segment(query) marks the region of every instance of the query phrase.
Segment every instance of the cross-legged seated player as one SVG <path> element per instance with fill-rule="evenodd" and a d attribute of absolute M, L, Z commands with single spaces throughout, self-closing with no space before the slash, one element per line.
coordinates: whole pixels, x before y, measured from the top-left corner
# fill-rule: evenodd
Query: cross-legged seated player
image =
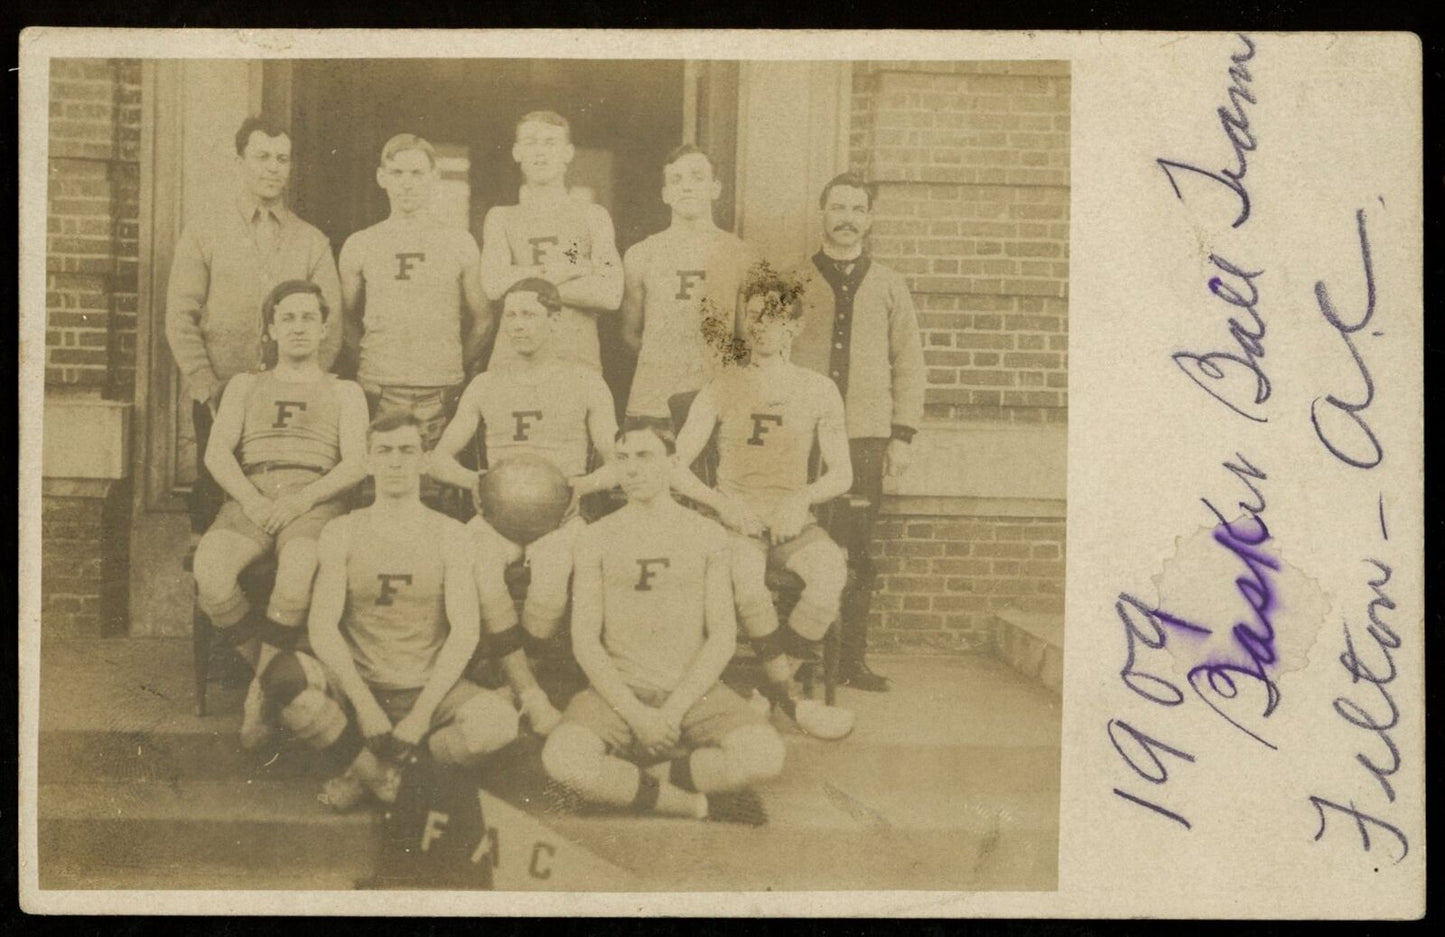
<path fill-rule="evenodd" d="M 371 428 L 366 462 L 378 495 L 374 504 L 332 521 L 323 531 L 319 547 L 319 565 L 309 619 L 309 635 L 315 658 L 298 651 L 276 657 L 262 677 L 267 701 L 280 711 L 282 724 L 319 751 L 340 773 L 325 785 L 326 800 L 340 810 L 356 805 L 369 791 L 382 801 L 394 800 L 397 786 L 396 766 L 407 749 L 425 741 L 437 761 L 460 765 L 504 746 L 516 738 L 518 718 L 507 691 L 486 691 L 461 676 L 478 644 L 480 629 L 470 539 L 461 523 L 425 506 L 419 499 L 424 448 L 418 419 L 409 412 L 381 417 Z"/>
<path fill-rule="evenodd" d="M 278 650 L 290 649 L 303 632 L 317 561 L 317 539 L 324 525 L 346 509 L 338 497 L 363 478 L 367 404 L 359 386 L 324 372 L 317 357 L 328 328 L 328 309 L 319 286 L 306 280 L 289 280 L 276 285 L 263 304 L 263 318 L 268 336 L 277 343 L 277 363 L 273 369 L 237 374 L 226 387 L 204 457 L 206 466 L 229 498 L 198 545 L 193 564 L 200 608 L 261 674 Z M 242 570 L 272 550 L 278 559 L 275 584 L 262 619 L 237 583 Z M 245 700 L 241 737 L 244 748 L 255 748 L 270 734 L 263 713 L 260 684 L 254 679 Z"/>
<path fill-rule="evenodd" d="M 555 465 L 572 484 L 574 501 L 560 527 L 523 547 L 508 540 L 479 515 L 468 524 L 475 537 L 476 572 L 483 616 L 495 650 L 533 730 L 545 736 L 561 717 L 537 683 L 527 659 L 525 644 L 554 637 L 565 614 L 574 544 L 585 523 L 575 510 L 578 497 L 616 485 L 607 465 L 587 474 L 588 445 L 607 457 L 617 425 L 611 394 L 597 370 L 553 355 L 558 320 L 563 307 L 557 288 L 546 280 L 532 278 L 512 284 L 503 298 L 499 340 L 511 349 L 510 363 L 479 374 L 462 393 L 456 413 L 431 456 L 432 477 L 473 491 L 484 472 L 465 469 L 455 457 L 483 431 L 488 465 L 496 467 L 510 457 L 523 454 L 540 457 Z M 531 576 L 520 624 L 505 582 L 505 568 L 525 555 Z"/>
<path fill-rule="evenodd" d="M 670 447 L 653 427 L 626 430 L 619 435 L 615 460 L 628 504 L 586 528 L 578 538 L 573 589 L 572 635 L 575 655 L 591 686 L 575 696 L 543 749 L 542 760 L 548 775 L 589 801 L 674 816 L 762 822 L 761 809 L 750 795 L 729 795 L 780 773 L 785 753 L 781 739 L 764 718 L 718 679 L 736 648 L 736 620 L 730 585 L 728 535 L 719 525 L 679 505 L 669 494 Z"/>
<path fill-rule="evenodd" d="M 675 485 L 680 492 L 715 510 L 723 522 L 734 529 L 733 579 L 739 617 L 762 661 L 767 681 L 763 694 L 810 735 L 835 740 L 851 731 L 854 715 L 848 710 L 790 697 L 791 681 L 802 661 L 816 659 L 819 642 L 838 615 L 847 575 L 846 556 L 812 517 L 811 507 L 844 494 L 852 482 L 842 400 L 835 384 L 825 376 L 792 364 L 787 356 L 788 345 L 801 326 L 798 291 L 765 268 L 751 274 L 744 289 L 746 333 L 751 355 L 747 366 L 727 368 L 697 394 L 678 440 Z M 805 583 L 801 594 L 786 623 L 781 625 L 764 578 L 769 562 L 794 571 Z M 717 429 L 718 437 L 717 489 L 709 488 L 688 469 Z M 809 483 L 809 462 L 816 443 L 822 460 L 822 472 Z"/>

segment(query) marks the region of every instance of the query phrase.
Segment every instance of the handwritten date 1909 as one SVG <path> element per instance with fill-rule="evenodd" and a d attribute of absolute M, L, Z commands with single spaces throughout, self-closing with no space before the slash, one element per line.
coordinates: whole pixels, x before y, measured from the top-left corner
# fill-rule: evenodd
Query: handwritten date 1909
<path fill-rule="evenodd" d="M 1213 540 L 1246 566 L 1246 574 L 1235 579 L 1236 589 L 1249 607 L 1252 620 L 1237 622 L 1230 631 L 1229 653 L 1219 651 L 1189 669 L 1187 681 L 1194 694 L 1233 727 L 1270 748 L 1275 748 L 1226 710 L 1229 701 L 1236 698 L 1240 679 L 1256 680 L 1265 689 L 1266 701 L 1262 717 L 1269 718 L 1279 703 L 1279 693 L 1270 671 L 1276 661 L 1275 634 L 1271 619 L 1278 605 L 1271 577 L 1279 570 L 1278 561 L 1266 551 L 1271 536 L 1262 516 L 1267 506 L 1260 486 L 1269 476 L 1239 453 L 1221 465 L 1244 487 L 1246 495 L 1236 502 L 1241 515 L 1232 521 L 1207 498 L 1200 500 L 1218 521 Z M 1125 631 L 1125 660 L 1119 674 L 1122 684 L 1142 699 L 1163 707 L 1177 707 L 1186 701 L 1185 689 L 1169 678 L 1146 668 L 1143 655 L 1167 648 L 1171 632 L 1182 638 L 1199 639 L 1213 634 L 1213 629 L 1148 604 L 1127 593 L 1121 593 L 1114 609 Z M 1180 747 L 1169 744 L 1120 719 L 1111 719 L 1105 729 L 1116 753 L 1139 779 L 1161 786 L 1170 779 L 1163 755 L 1193 764 L 1194 756 Z M 1191 829 L 1191 823 L 1183 814 L 1116 787 L 1115 795 Z"/>

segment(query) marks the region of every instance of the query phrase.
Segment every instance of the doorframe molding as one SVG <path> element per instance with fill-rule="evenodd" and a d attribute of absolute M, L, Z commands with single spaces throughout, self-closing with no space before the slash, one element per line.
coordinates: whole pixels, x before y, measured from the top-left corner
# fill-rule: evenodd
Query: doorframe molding
<path fill-rule="evenodd" d="M 183 179 L 180 162 L 182 124 L 183 62 L 145 59 L 142 64 L 142 125 L 139 167 L 140 195 L 138 259 L 137 371 L 135 405 L 140 445 L 133 446 L 133 476 L 139 480 L 134 490 L 133 516 L 150 511 L 184 510 L 184 500 L 173 490 L 168 449 L 175 447 L 174 428 L 153 405 L 176 391 L 176 372 L 165 341 L 164 310 L 167 277 L 182 223 Z"/>
<path fill-rule="evenodd" d="M 816 198 L 824 183 L 848 168 L 851 114 L 852 67 L 849 61 L 741 62 L 738 99 L 737 227 L 739 235 L 758 246 L 772 262 L 788 267 L 806 260 L 818 240 Z M 779 93 L 779 88 L 792 88 L 792 93 Z"/>

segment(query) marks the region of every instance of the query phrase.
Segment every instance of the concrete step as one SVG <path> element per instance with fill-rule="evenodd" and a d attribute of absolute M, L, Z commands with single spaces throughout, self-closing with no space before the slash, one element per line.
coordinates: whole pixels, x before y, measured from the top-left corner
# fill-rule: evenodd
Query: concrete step
<path fill-rule="evenodd" d="M 978 772 L 956 776 L 959 803 L 897 809 L 855 780 L 798 779 L 759 790 L 771 820 L 761 828 L 601 813 L 559 816 L 533 806 L 529 813 L 556 836 L 630 875 L 641 890 L 778 889 L 930 888 L 1049 888 L 1056 882 L 1057 829 L 1051 815 L 1058 798 L 1040 789 L 1005 801 L 972 787 Z M 161 782 L 43 785 L 40 792 L 39 852 L 42 888 L 349 889 L 372 875 L 379 844 L 379 815 L 374 809 L 336 816 L 315 800 L 316 785 L 295 780 L 250 783 L 191 781 L 179 786 Z M 564 890 L 612 890 L 609 878 L 585 877 L 554 882 Z M 517 840 L 509 829 L 502 840 Z"/>
<path fill-rule="evenodd" d="M 992 624 L 992 648 L 994 653 L 1016 670 L 1055 693 L 1062 695 L 1063 667 L 1063 615 L 1030 613 L 1007 609 L 995 613 Z"/>
<path fill-rule="evenodd" d="M 555 815 L 544 800 L 538 740 L 527 737 L 481 766 L 478 783 L 516 809 L 509 841 L 556 835 L 560 850 L 582 854 L 550 883 L 527 882 L 516 872 L 509 887 L 616 890 L 616 869 L 633 876 L 638 889 L 1051 888 L 1056 886 L 1060 699 L 993 657 L 878 658 L 873 665 L 894 679 L 894 691 L 876 696 L 843 688 L 839 702 L 858 713 L 855 732 L 835 744 L 807 738 L 781 718 L 776 721 L 789 747 L 784 775 L 759 790 L 771 820 L 761 829 L 600 813 Z M 307 752 L 293 744 L 261 757 L 239 750 L 239 694 L 218 695 L 212 717 L 196 718 L 190 705 L 188 648 L 184 640 L 49 643 L 43 651 L 39 802 L 42 888 L 349 888 L 372 873 L 378 833 L 374 811 L 338 817 L 315 800 L 322 774 Z"/>
<path fill-rule="evenodd" d="M 370 811 L 338 816 L 317 801 L 318 785 L 298 782 L 188 781 L 184 785 L 148 781 L 129 783 L 42 784 L 39 789 L 38 841 L 41 888 L 96 888 L 116 879 L 151 883 L 142 887 L 235 888 L 228 876 L 231 870 L 244 870 L 293 889 L 320 887 L 313 875 L 345 888 L 370 873 L 377 846 L 377 815 Z"/>

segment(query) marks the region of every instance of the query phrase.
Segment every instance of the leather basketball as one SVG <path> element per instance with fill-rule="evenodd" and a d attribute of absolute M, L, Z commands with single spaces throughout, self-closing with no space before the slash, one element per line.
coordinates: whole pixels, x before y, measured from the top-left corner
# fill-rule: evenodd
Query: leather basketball
<path fill-rule="evenodd" d="M 508 457 L 485 474 L 479 483 L 478 500 L 482 515 L 497 532 L 514 543 L 525 545 L 556 529 L 565 515 L 572 498 L 571 488 L 565 476 L 550 461 L 530 454 Z"/>

